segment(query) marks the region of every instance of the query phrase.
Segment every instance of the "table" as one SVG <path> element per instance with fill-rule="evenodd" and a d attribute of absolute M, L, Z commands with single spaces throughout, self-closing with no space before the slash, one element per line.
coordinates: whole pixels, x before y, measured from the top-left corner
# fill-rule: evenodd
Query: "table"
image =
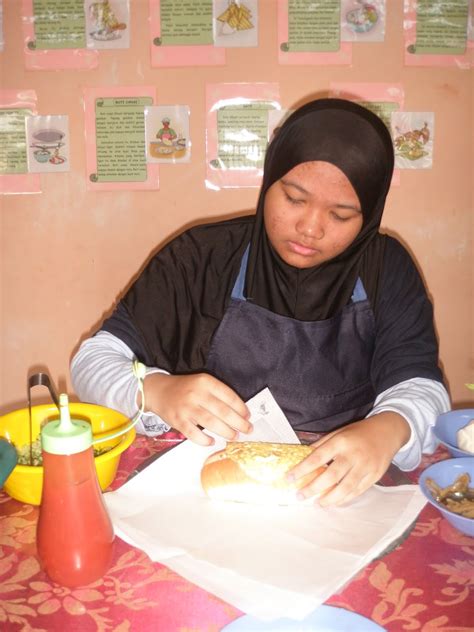
<path fill-rule="evenodd" d="M 43 631 L 80 632 L 217 632 L 244 613 L 181 577 L 161 564 L 152 562 L 144 553 L 116 538 L 113 561 L 110 569 L 102 579 L 85 587 L 70 589 L 53 584 L 41 569 L 36 555 L 35 536 L 38 508 L 12 499 L 0 490 L 0 630 L 38 632 Z M 474 539 L 459 533 L 430 505 L 426 505 L 408 536 L 390 550 L 365 567 L 344 589 L 330 598 L 327 604 L 348 609 L 371 619 L 390 632 L 417 630 L 424 632 L 472 632 L 474 628 L 472 593 L 474 589 Z M 138 436 L 130 448 L 122 455 L 118 473 L 110 489 L 117 489 L 140 464 L 180 439 L 175 434 L 169 433 L 160 439 Z M 432 462 L 449 456 L 441 447 L 433 456 L 425 456 L 419 469 L 409 474 L 412 481 L 416 483 L 420 471 Z"/>

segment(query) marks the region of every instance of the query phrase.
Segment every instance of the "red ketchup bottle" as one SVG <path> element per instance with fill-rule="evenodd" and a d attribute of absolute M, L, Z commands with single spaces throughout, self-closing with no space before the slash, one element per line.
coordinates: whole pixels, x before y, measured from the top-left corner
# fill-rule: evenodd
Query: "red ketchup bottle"
<path fill-rule="evenodd" d="M 113 528 L 104 503 L 96 474 L 92 444 L 92 433 L 90 424 L 82 420 L 71 420 L 67 394 L 60 394 L 60 420 L 51 421 L 44 426 L 41 433 L 42 442 L 44 475 L 42 496 L 37 531 L 37 545 L 39 557 L 44 570 L 53 581 L 63 586 L 74 587 L 86 585 L 102 577 L 108 569 L 112 558 L 114 535 Z"/>

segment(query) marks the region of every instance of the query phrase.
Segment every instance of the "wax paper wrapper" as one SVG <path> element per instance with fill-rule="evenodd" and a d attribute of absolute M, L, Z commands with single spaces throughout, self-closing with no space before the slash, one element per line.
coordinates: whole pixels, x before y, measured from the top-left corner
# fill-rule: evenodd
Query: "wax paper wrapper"
<path fill-rule="evenodd" d="M 409 528 L 426 502 L 418 487 L 409 485 L 392 488 L 374 486 L 353 502 L 341 508 L 324 508 L 305 503 L 283 507 L 264 506 L 209 500 L 200 485 L 200 471 L 206 456 L 225 445 L 221 439 L 213 446 L 205 448 L 187 441 L 167 452 L 117 490 L 104 495 L 117 535 L 147 553 L 152 560 L 162 563 L 189 580 L 250 615 L 268 621 L 284 617 L 301 620 L 347 583 L 355 574 L 387 548 Z M 247 403 L 252 413 L 253 433 L 240 439 L 298 443 L 298 439 L 269 391 L 265 389 Z"/>

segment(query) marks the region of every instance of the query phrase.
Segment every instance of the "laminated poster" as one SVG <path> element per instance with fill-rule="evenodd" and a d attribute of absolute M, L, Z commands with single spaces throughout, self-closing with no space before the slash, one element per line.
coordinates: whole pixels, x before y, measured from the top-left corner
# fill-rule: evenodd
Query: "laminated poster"
<path fill-rule="evenodd" d="M 35 39 L 29 43 L 29 48 L 39 50 L 85 48 L 86 43 L 85 34 L 85 9 L 83 0 L 32 0 Z"/>
<path fill-rule="evenodd" d="M 27 69 L 37 70 L 60 69 L 88 69 L 95 68 L 98 64 L 98 52 L 86 49 L 86 13 L 84 0 L 22 0 L 22 19 L 23 25 L 25 65 Z"/>
<path fill-rule="evenodd" d="M 280 127 L 284 122 L 295 110 L 291 110 L 282 109 L 280 110 L 269 110 L 268 113 L 267 141 L 268 144 L 278 132 Z"/>
<path fill-rule="evenodd" d="M 474 48 L 474 1 L 472 0 L 469 3 L 468 27 L 467 32 L 468 44 L 468 48 Z M 471 59 L 472 65 L 474 65 L 474 59 L 472 56 Z"/>
<path fill-rule="evenodd" d="M 356 102 L 377 114 L 385 124 L 392 134 L 392 118 L 393 114 L 403 110 L 404 104 L 404 90 L 402 84 L 368 83 L 339 83 L 335 82 L 330 84 L 330 88 L 329 92 L 331 97 L 344 98 Z M 392 185 L 398 185 L 400 182 L 400 173 L 395 167 L 392 179 Z"/>
<path fill-rule="evenodd" d="M 206 91 L 207 103 L 207 174 L 206 187 L 215 189 L 230 187 L 260 187 L 263 170 L 263 164 L 268 141 L 269 111 L 280 110 L 278 84 L 209 84 Z"/>
<path fill-rule="evenodd" d="M 384 40 L 385 34 L 386 8 L 386 0 L 371 0 L 367 2 L 364 0 L 341 0 L 341 41 L 379 42 Z"/>
<path fill-rule="evenodd" d="M 3 21 L 3 0 L 0 0 L 0 52 L 3 52 L 4 48 L 4 42 Z"/>
<path fill-rule="evenodd" d="M 405 28 L 405 65 L 424 66 L 456 66 L 460 68 L 469 68 L 471 64 L 471 56 L 467 46 L 468 30 L 469 0 L 406 0 L 404 24 Z"/>
<path fill-rule="evenodd" d="M 25 121 L 26 117 L 36 114 L 36 93 L 32 90 L 23 90 L 17 92 L 13 90 L 0 90 L 0 193 L 35 193 L 40 192 L 40 180 L 38 175 L 28 173 L 26 125 Z"/>
<path fill-rule="evenodd" d="M 352 45 L 348 42 L 341 42 L 341 0 L 321 0 L 317 2 L 310 0 L 278 0 L 278 40 L 279 48 L 278 59 L 280 64 L 320 64 L 327 65 L 331 64 L 350 65 L 352 58 Z"/>
<path fill-rule="evenodd" d="M 360 99 L 356 101 L 361 105 L 365 107 L 375 113 L 385 124 L 388 129 L 391 130 L 391 119 L 394 113 L 398 112 L 399 106 L 396 102 L 392 101 L 372 101 Z"/>
<path fill-rule="evenodd" d="M 330 84 L 330 93 L 331 97 L 344 98 L 359 103 L 372 111 L 380 117 L 384 122 L 389 130 L 391 130 L 391 119 L 392 113 L 403 109 L 404 101 L 404 90 L 401 84 L 369 83 L 342 83 L 334 82 Z"/>
<path fill-rule="evenodd" d="M 155 87 L 103 87 L 101 88 L 85 88 L 84 95 L 86 126 L 86 149 L 87 181 L 89 190 L 104 190 L 125 189 L 129 190 L 158 189 L 159 184 L 158 173 L 158 165 L 146 163 L 145 107 L 153 105 L 155 97 Z"/>
<path fill-rule="evenodd" d="M 254 47 L 258 45 L 258 0 L 213 0 L 213 21 L 214 45 L 224 47 Z"/>
<path fill-rule="evenodd" d="M 151 44 L 151 66 L 176 66 L 225 65 L 225 48 L 215 46 L 213 36 L 213 0 L 149 0 L 150 12 Z"/>
<path fill-rule="evenodd" d="M 394 141 L 395 155 L 395 167 L 402 169 L 428 169 L 432 167 L 433 161 L 434 117 L 434 112 L 394 112 L 391 120 L 392 128 L 392 136 Z"/>
<path fill-rule="evenodd" d="M 28 147 L 27 156 L 29 173 L 56 173 L 70 170 L 69 153 L 69 117 L 65 115 L 48 115 L 46 116 L 27 116 L 26 121 L 26 131 Z"/>
<path fill-rule="evenodd" d="M 189 131 L 189 106 L 171 105 L 169 106 L 145 106 L 146 161 L 150 163 L 183 163 L 190 162 L 191 146 Z"/>
<path fill-rule="evenodd" d="M 121 49 L 130 47 L 130 17 L 129 0 L 85 0 L 86 32 L 86 43 L 88 48 L 99 49 Z"/>

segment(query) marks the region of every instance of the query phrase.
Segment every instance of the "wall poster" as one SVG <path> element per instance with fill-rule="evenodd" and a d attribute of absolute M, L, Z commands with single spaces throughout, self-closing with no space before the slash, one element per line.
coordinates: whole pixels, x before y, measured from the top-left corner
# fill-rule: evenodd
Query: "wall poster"
<path fill-rule="evenodd" d="M 294 111 L 295 110 L 283 109 L 278 110 L 274 109 L 268 111 L 268 117 L 267 140 L 269 144 L 273 138 L 278 132 L 279 128 Z"/>
<path fill-rule="evenodd" d="M 330 84 L 330 96 L 340 98 L 344 98 L 358 103 L 371 110 L 381 118 L 392 134 L 392 118 L 393 114 L 403 110 L 404 104 L 404 90 L 402 85 L 397 83 L 392 84 L 388 83 L 340 83 L 334 82 Z M 400 172 L 395 167 L 392 179 L 392 185 L 398 185 L 400 182 Z"/>
<path fill-rule="evenodd" d="M 37 193 L 41 191 L 39 175 L 28 173 L 26 124 L 25 121 L 26 117 L 36 114 L 37 98 L 34 90 L 0 90 L 0 193 Z"/>
<path fill-rule="evenodd" d="M 280 64 L 293 64 L 350 65 L 352 60 L 352 43 L 341 41 L 341 5 L 340 0 L 321 0 L 317 2 L 310 0 L 278 0 L 277 11 L 278 45 L 278 60 Z"/>
<path fill-rule="evenodd" d="M 157 106 L 145 106 L 146 161 L 152 163 L 177 163 L 190 162 L 191 152 L 191 144 L 189 126 L 189 107 L 184 105 L 157 105 Z"/>
<path fill-rule="evenodd" d="M 0 0 L 0 52 L 3 52 L 4 48 L 4 39 L 3 18 L 3 0 Z"/>
<path fill-rule="evenodd" d="M 25 65 L 27 69 L 39 70 L 58 69 L 91 69 L 97 67 L 99 58 L 96 49 L 107 49 L 128 48 L 130 44 L 129 36 L 130 30 L 129 26 L 130 18 L 129 0 L 22 0 L 22 13 Z"/>
<path fill-rule="evenodd" d="M 87 184 L 89 190 L 112 190 L 117 189 L 138 190 L 159 189 L 159 173 L 157 164 L 146 164 L 145 116 L 145 108 L 154 104 L 155 98 L 155 87 L 121 87 L 115 86 L 88 88 L 84 89 L 84 98 L 86 129 L 86 150 Z"/>
<path fill-rule="evenodd" d="M 467 33 L 468 43 L 467 41 L 468 48 L 473 49 L 474 47 L 474 1 L 470 0 L 469 5 L 468 25 L 467 29 Z M 474 65 L 474 54 L 471 58 L 472 65 Z"/>
<path fill-rule="evenodd" d="M 206 88 L 206 102 L 207 118 L 206 125 L 207 187 L 214 189 L 230 187 L 260 187 L 263 170 L 263 162 L 268 142 L 269 112 L 273 110 L 281 110 L 278 84 L 247 84 L 208 84 Z"/>
<path fill-rule="evenodd" d="M 385 34 L 386 8 L 386 0 L 371 0 L 368 2 L 364 0 L 341 0 L 341 41 L 379 42 L 384 40 Z"/>
<path fill-rule="evenodd" d="M 130 47 L 130 15 L 129 0 L 85 0 L 86 32 L 86 43 L 88 48 L 99 49 L 122 49 Z"/>
<path fill-rule="evenodd" d="M 468 28 L 469 6 L 470 0 L 405 0 L 404 34 L 405 42 L 405 64 L 413 66 L 454 66 L 464 69 L 470 68 L 472 56 L 468 47 Z"/>
<path fill-rule="evenodd" d="M 213 33 L 213 4 L 211 0 L 179 0 L 149 0 L 151 39 L 151 66 L 192 66 L 225 65 L 225 48 L 214 46 Z"/>
<path fill-rule="evenodd" d="M 392 137 L 394 141 L 395 155 L 395 167 L 402 169 L 428 169 L 432 167 L 433 161 L 434 119 L 434 112 L 394 112 L 391 117 L 392 131 Z"/>
<path fill-rule="evenodd" d="M 214 45 L 224 47 L 254 47 L 258 45 L 258 0 L 213 0 L 213 15 Z"/>
<path fill-rule="evenodd" d="M 346 83 L 330 82 L 330 94 L 332 97 L 343 98 L 355 101 L 375 112 L 384 122 L 390 131 L 391 128 L 391 117 L 392 113 L 403 109 L 404 101 L 404 90 L 402 85 L 397 83 Z"/>
<path fill-rule="evenodd" d="M 98 66 L 98 51 L 86 49 L 86 16 L 84 0 L 22 0 L 22 17 L 25 67 L 30 70 L 69 69 L 91 69 Z"/>
<path fill-rule="evenodd" d="M 26 132 L 28 148 L 27 152 L 28 170 L 32 173 L 56 173 L 70 170 L 69 149 L 70 142 L 69 129 L 69 117 L 65 115 L 47 115 L 43 116 L 26 116 Z"/>

